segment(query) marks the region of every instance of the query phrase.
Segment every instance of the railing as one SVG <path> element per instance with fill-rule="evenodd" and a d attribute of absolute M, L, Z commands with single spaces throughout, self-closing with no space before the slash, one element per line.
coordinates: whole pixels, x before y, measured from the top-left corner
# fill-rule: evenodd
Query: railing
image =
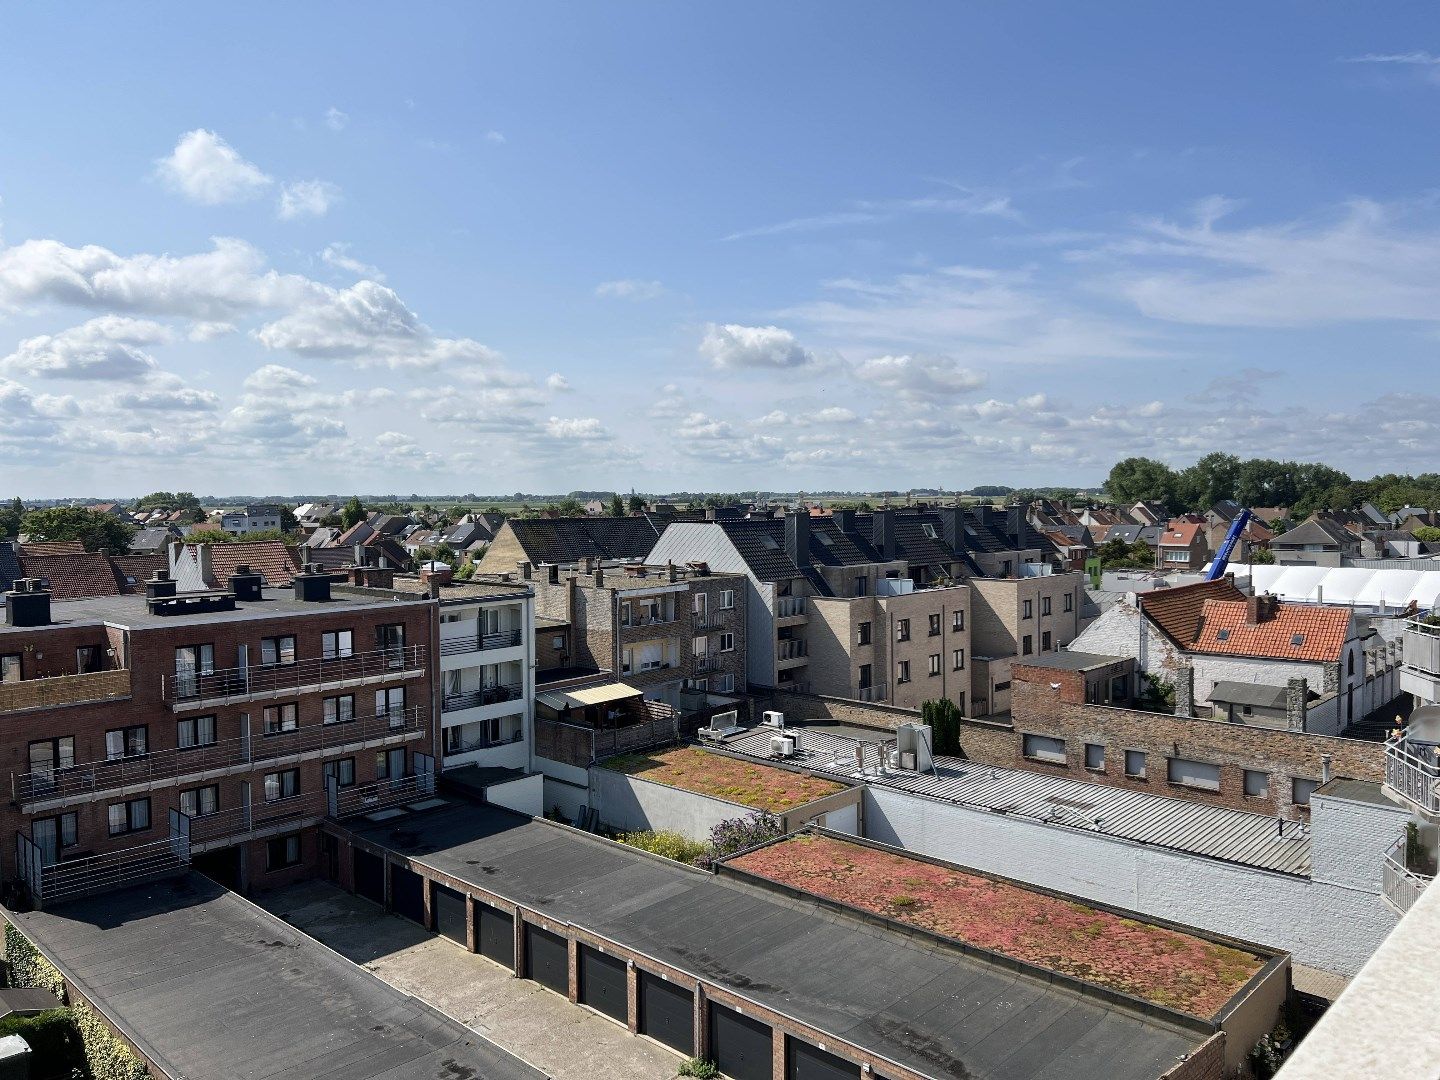
<path fill-rule="evenodd" d="M 1405 739 L 1389 741 L 1385 747 L 1385 785 L 1393 790 L 1428 814 L 1440 814 L 1440 796 L 1437 792 L 1437 785 L 1440 781 L 1440 766 L 1431 744 L 1413 744 Z"/>
<path fill-rule="evenodd" d="M 30 709 L 59 707 L 68 705 L 126 698 L 131 695 L 131 673 L 127 668 L 81 674 L 24 680 L 20 682 L 0 684 L 0 714 Z"/>
<path fill-rule="evenodd" d="M 446 743 L 444 753 L 446 757 L 453 757 L 480 750 L 491 749 L 511 745 L 523 741 L 524 737 L 523 728 L 515 731 L 512 735 L 492 740 L 485 734 L 453 745 Z"/>
<path fill-rule="evenodd" d="M 719 665 L 718 657 L 708 654 L 693 656 L 691 667 L 693 672 L 698 673 L 705 673 L 715 670 Z"/>
<path fill-rule="evenodd" d="M 17 833 L 17 858 L 20 875 L 37 907 L 121 888 L 181 872 L 190 865 L 191 818 L 173 808 L 169 813 L 169 833 L 166 837 L 122 849 L 60 862 L 46 863 L 40 846 L 22 833 Z"/>
<path fill-rule="evenodd" d="M 646 615 L 634 616 L 628 619 L 622 619 L 622 628 L 642 627 L 660 625 L 671 624 L 679 621 L 676 614 L 663 614 L 657 615 Z"/>
<path fill-rule="evenodd" d="M 1440 628 L 1417 620 L 1411 620 L 1406 623 L 1403 638 L 1403 661 L 1405 666 L 1433 675 L 1440 675 Z"/>
<path fill-rule="evenodd" d="M 326 794 L 329 814 L 335 821 L 429 798 L 435 794 L 435 779 L 434 758 L 424 754 L 415 754 L 415 772 L 411 775 L 378 781 L 370 784 L 341 789 L 335 778 L 328 778 Z"/>
<path fill-rule="evenodd" d="M 1382 870 L 1382 894 L 1386 901 L 1402 915 L 1406 913 L 1433 879 L 1408 869 L 1406 865 L 1407 836 L 1402 834 L 1385 853 Z"/>
<path fill-rule="evenodd" d="M 272 801 L 248 802 L 241 805 L 191 819 L 191 839 L 193 844 L 205 844 L 268 829 L 282 828 L 291 825 L 297 826 L 324 815 L 327 809 L 322 792 L 310 792 Z"/>
<path fill-rule="evenodd" d="M 807 655 L 806 642 L 802 640 L 790 639 L 783 639 L 777 642 L 777 660 L 784 660 L 802 658 Z"/>
<path fill-rule="evenodd" d="M 146 755 L 93 762 L 58 769 L 12 774 L 12 794 L 20 804 L 52 799 L 72 798 L 98 791 L 163 782 L 184 776 L 295 755 L 323 752 L 344 745 L 425 732 L 420 705 L 342 722 L 305 726 L 290 731 L 243 735 L 239 738 L 190 747 L 161 750 Z"/>
<path fill-rule="evenodd" d="M 806 615 L 805 597 L 782 597 L 777 600 L 776 609 L 776 615 L 779 619 Z"/>
<path fill-rule="evenodd" d="M 442 712 L 451 712 L 485 706 L 523 698 L 523 684 L 500 684 L 442 697 Z"/>
<path fill-rule="evenodd" d="M 856 697 L 860 702 L 885 702 L 887 695 L 887 686 L 885 682 L 880 682 L 867 687 L 858 688 Z"/>
<path fill-rule="evenodd" d="M 447 638 L 442 636 L 440 644 L 441 655 L 453 655 L 471 652 L 519 646 L 522 641 L 522 632 L 517 630 L 478 635 L 457 636 Z"/>
<path fill-rule="evenodd" d="M 215 670 L 211 672 L 164 676 L 163 687 L 164 699 L 173 703 L 241 700 L 256 695 L 290 692 L 302 687 L 324 688 L 361 680 L 382 678 L 424 668 L 426 654 L 424 645 L 381 649 L 330 658 L 312 658 L 288 664 L 259 665 Z"/>

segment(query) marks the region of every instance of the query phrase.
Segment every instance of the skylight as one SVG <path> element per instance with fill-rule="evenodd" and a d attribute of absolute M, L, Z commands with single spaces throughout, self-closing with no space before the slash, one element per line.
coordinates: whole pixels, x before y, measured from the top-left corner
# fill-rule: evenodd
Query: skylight
<path fill-rule="evenodd" d="M 1300 646 L 1304 644 L 1305 636 L 1303 633 L 1294 633 L 1291 638 L 1291 642 L 1292 646 Z"/>
<path fill-rule="evenodd" d="M 937 529 L 933 523 L 922 523 L 922 528 L 924 535 L 931 539 L 938 539 Z"/>
<path fill-rule="evenodd" d="M 1228 640 L 1230 633 L 1229 628 L 1225 629 L 1221 629 L 1217 631 L 1217 640 L 1222 642 Z"/>
<path fill-rule="evenodd" d="M 772 550 L 778 550 L 779 545 L 774 537 L 767 533 L 762 533 L 759 538 L 761 545 L 766 548 Z"/>
<path fill-rule="evenodd" d="M 817 539 L 823 546 L 832 547 L 834 542 L 831 536 L 823 532 L 815 534 Z"/>

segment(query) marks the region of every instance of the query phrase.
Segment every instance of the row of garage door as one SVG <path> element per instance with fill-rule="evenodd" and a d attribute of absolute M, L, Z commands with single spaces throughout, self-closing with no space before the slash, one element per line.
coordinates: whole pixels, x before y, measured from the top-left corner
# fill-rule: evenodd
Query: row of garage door
<path fill-rule="evenodd" d="M 771 1025 L 710 1000 L 707 1005 L 709 1042 L 706 1055 L 731 1080 L 773 1080 L 773 1034 Z M 688 1057 L 694 1054 L 694 992 L 647 971 L 637 973 L 638 1031 Z M 628 1022 L 627 964 L 623 960 L 581 943 L 577 951 L 578 1001 L 623 1024 Z M 533 924 L 525 924 L 525 977 L 568 997 L 570 973 L 568 943 L 564 937 Z M 786 1040 L 786 1080 L 859 1080 L 859 1066 L 815 1046 L 791 1038 Z M 514 971 L 514 916 L 478 900 L 474 902 L 478 951 L 484 956 Z M 424 878 L 404 866 L 389 864 L 389 906 L 396 913 L 424 924 Z M 461 893 L 436 882 L 431 900 L 437 933 L 467 947 L 466 897 Z M 386 863 L 378 856 L 354 849 L 354 881 L 357 894 L 385 905 Z"/>

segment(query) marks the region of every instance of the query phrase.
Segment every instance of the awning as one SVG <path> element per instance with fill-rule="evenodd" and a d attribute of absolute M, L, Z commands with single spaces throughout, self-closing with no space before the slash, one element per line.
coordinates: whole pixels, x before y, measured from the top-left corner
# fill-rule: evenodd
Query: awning
<path fill-rule="evenodd" d="M 579 708 L 634 698 L 643 697 L 643 692 L 623 683 L 617 682 L 573 690 L 545 692 L 536 696 L 541 702 L 558 711 L 566 707 Z"/>

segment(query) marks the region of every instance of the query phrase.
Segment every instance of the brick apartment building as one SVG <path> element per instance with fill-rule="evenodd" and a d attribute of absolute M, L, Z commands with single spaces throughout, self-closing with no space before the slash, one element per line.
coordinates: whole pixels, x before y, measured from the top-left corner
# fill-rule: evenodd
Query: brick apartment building
<path fill-rule="evenodd" d="M 183 592 L 162 572 L 144 585 L 144 593 L 55 601 L 36 579 L 22 579 L 5 597 L 5 624 L 0 629 L 0 713 L 7 721 L 0 749 L 10 773 L 11 799 L 0 820 L 0 860 L 6 880 L 43 878 L 46 900 L 143 878 L 182 857 L 239 888 L 267 887 L 306 873 L 325 858 L 315 826 L 326 814 L 414 799 L 434 783 L 435 604 L 429 600 L 334 587 L 327 574 L 298 572 L 290 589 L 265 587 L 260 575 L 241 565 L 219 589 Z M 385 584 L 364 567 L 351 574 L 360 583 Z"/>

